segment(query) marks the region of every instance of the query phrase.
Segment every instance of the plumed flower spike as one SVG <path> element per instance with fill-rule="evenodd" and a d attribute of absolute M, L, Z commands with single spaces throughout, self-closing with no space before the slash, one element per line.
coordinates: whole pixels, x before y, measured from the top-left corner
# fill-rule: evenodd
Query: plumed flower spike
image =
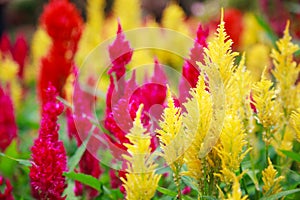
<path fill-rule="evenodd" d="M 7 94 L 6 95 L 0 84 L 0 104 L 2 109 L 0 109 L 0 151 L 4 152 L 11 142 L 17 135 L 17 126 L 15 120 L 14 111 L 12 101 L 10 97 Z"/>
<path fill-rule="evenodd" d="M 280 119 L 282 115 L 282 114 L 279 103 L 276 99 L 277 97 L 275 91 L 276 90 L 272 87 L 273 83 L 265 78 L 264 72 L 260 81 L 253 85 L 253 98 L 252 103 L 254 104 L 257 111 L 257 115 L 259 123 L 266 129 L 264 130 L 270 130 L 273 126 L 277 124 Z M 270 131 L 266 131 L 264 139 L 268 144 L 271 137 L 270 133 Z"/>
<path fill-rule="evenodd" d="M 262 173 L 262 179 L 264 184 L 263 189 L 263 193 L 269 195 L 267 196 L 281 192 L 282 190 L 280 183 L 284 178 L 285 177 L 281 176 L 277 177 L 278 172 L 274 168 L 270 159 L 269 157 L 268 159 L 268 166 Z"/>
<path fill-rule="evenodd" d="M 292 43 L 292 38 L 289 34 L 289 21 L 288 21 L 285 29 L 283 38 L 279 39 L 276 43 L 278 50 L 272 49 L 271 57 L 273 58 L 273 62 L 275 67 L 272 73 L 275 77 L 277 82 L 277 86 L 276 86 L 279 90 L 279 95 L 283 106 L 288 116 L 292 110 L 296 108 L 295 99 L 290 97 L 295 96 L 296 91 L 295 84 L 297 80 L 300 68 L 294 60 L 293 62 L 293 53 L 300 49 L 298 45 Z"/>
<path fill-rule="evenodd" d="M 159 135 L 160 144 L 162 149 L 162 154 L 168 165 L 170 165 L 174 162 L 178 162 L 178 163 L 181 167 L 183 160 L 184 145 L 183 138 L 184 140 L 182 133 L 181 135 L 182 127 L 182 123 L 181 108 L 175 107 L 173 97 L 172 99 L 171 93 L 169 88 L 168 86 L 167 95 L 167 106 L 164 110 L 163 114 L 162 119 L 159 123 L 159 125 L 161 129 L 156 131 Z"/>
<path fill-rule="evenodd" d="M 188 148 L 184 155 L 184 160 L 187 165 L 188 171 L 184 174 L 195 178 L 196 180 L 200 180 L 203 174 L 202 166 L 201 161 L 199 158 L 199 152 L 203 144 L 206 135 L 209 129 L 212 116 L 212 100 L 210 94 L 204 89 L 206 88 L 203 76 L 199 76 L 198 82 L 196 88 L 192 88 L 190 91 L 191 97 L 184 105 L 186 109 L 186 113 L 183 113 L 183 120 L 182 118 L 184 129 L 184 133 L 186 138 L 192 138 L 191 144 L 189 144 Z"/>
<path fill-rule="evenodd" d="M 236 52 L 232 52 L 231 45 L 232 47 L 232 41 L 227 34 L 225 30 L 225 23 L 223 19 L 223 14 L 224 12 L 222 8 L 221 13 L 221 21 L 218 27 L 216 34 L 214 38 L 211 42 L 208 43 L 208 48 L 205 49 L 205 53 L 207 57 L 205 62 L 211 62 L 216 64 L 223 80 L 225 86 L 228 82 L 234 69 L 234 58 L 239 54 Z"/>
<path fill-rule="evenodd" d="M 239 169 L 241 163 L 243 159 L 250 150 L 250 148 L 248 148 L 244 151 L 247 144 L 247 136 L 244 129 L 243 124 L 240 118 L 236 114 L 232 113 L 228 113 L 226 116 L 224 125 L 220 136 L 220 140 L 221 146 L 216 149 L 221 160 L 222 166 L 221 174 L 217 174 L 225 183 L 229 184 L 234 181 L 232 177 L 228 171 L 234 172 Z"/>
<path fill-rule="evenodd" d="M 150 144 L 150 140 L 151 138 L 149 133 L 145 133 L 146 131 L 141 122 L 141 114 L 143 106 L 144 105 L 140 105 L 138 110 L 134 121 L 133 126 L 130 131 L 126 136 L 129 140 L 131 144 L 125 144 L 129 155 L 122 155 L 127 162 L 126 176 L 126 180 L 121 177 L 123 183 L 126 191 L 126 199 L 131 200 L 150 200 L 154 195 L 161 175 L 155 174 L 155 170 L 157 166 L 154 162 L 154 157 L 151 153 Z"/>
<path fill-rule="evenodd" d="M 83 22 L 78 11 L 75 6 L 66 0 L 59 1 L 55 0 L 49 3 L 49 4 L 45 6 L 43 13 L 40 19 L 42 25 L 48 33 L 50 37 L 54 40 L 58 40 L 63 41 L 69 40 L 71 38 L 78 41 L 81 35 L 82 27 Z"/>
<path fill-rule="evenodd" d="M 61 1 L 52 1 L 48 3 L 45 7 L 40 22 L 42 27 L 46 30 L 52 41 L 52 44 L 46 56 L 42 58 L 41 62 L 41 66 L 39 78 L 38 89 L 40 99 L 42 103 L 45 103 L 46 94 L 45 91 L 47 88 L 50 81 L 58 92 L 60 96 L 64 97 L 63 90 L 67 77 L 70 75 L 74 57 L 77 49 L 77 45 L 81 35 L 83 22 L 79 13 L 79 12 L 73 4 L 65 0 Z"/>
<path fill-rule="evenodd" d="M 57 123 L 57 117 L 61 114 L 63 110 L 63 106 L 61 102 L 57 102 L 56 97 L 57 93 L 55 88 L 50 85 L 46 91 L 47 97 L 46 101 L 43 107 L 42 115 L 42 119 L 39 132 L 39 135 L 31 149 L 32 153 L 31 159 L 32 161 L 32 165 L 30 168 L 30 179 L 32 194 L 36 199 L 65 199 L 62 195 L 65 188 L 66 187 L 65 178 L 62 174 L 67 170 L 67 162 L 66 153 L 62 141 L 58 141 L 58 132 L 59 126 Z"/>
<path fill-rule="evenodd" d="M 133 52 L 133 50 L 130 46 L 129 42 L 125 39 L 125 36 L 122 30 L 122 28 L 120 22 L 118 24 L 118 29 L 116 38 L 114 42 L 109 47 L 109 53 L 111 61 L 113 65 L 111 69 L 110 69 L 108 73 L 111 74 L 114 72 L 116 75 L 118 81 L 124 74 L 125 72 L 125 65 L 127 65 L 131 60 Z"/>

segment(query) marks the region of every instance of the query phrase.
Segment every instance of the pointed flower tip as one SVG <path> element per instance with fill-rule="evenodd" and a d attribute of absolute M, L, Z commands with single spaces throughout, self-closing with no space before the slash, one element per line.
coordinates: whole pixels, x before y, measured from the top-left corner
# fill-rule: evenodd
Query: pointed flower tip
<path fill-rule="evenodd" d="M 136 113 L 136 119 L 141 119 L 141 115 L 144 105 L 142 104 L 141 103 Z"/>
<path fill-rule="evenodd" d="M 224 8 L 222 6 L 221 11 L 221 16 L 220 23 L 224 23 Z"/>
<path fill-rule="evenodd" d="M 118 19 L 118 25 L 117 34 L 119 34 L 123 32 L 120 20 L 118 17 L 117 21 Z"/>

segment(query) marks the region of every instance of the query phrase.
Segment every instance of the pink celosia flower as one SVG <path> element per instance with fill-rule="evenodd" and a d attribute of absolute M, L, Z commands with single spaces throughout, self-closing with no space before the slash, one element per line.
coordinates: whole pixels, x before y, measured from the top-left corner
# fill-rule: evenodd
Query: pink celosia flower
<path fill-rule="evenodd" d="M 45 6 L 43 13 L 41 17 L 41 24 L 45 29 L 51 38 L 52 40 L 52 44 L 48 53 L 41 61 L 41 66 L 39 78 L 38 89 L 39 95 L 43 104 L 47 96 L 46 95 L 45 91 L 50 81 L 58 91 L 60 96 L 64 96 L 62 90 L 67 78 L 71 72 L 73 61 L 74 56 L 77 49 L 78 42 L 81 35 L 83 22 L 80 16 L 79 12 L 74 5 L 66 0 L 62 0 L 60 1 L 50 1 L 50 3 Z"/>
<path fill-rule="evenodd" d="M 5 188 L 2 190 L 0 190 L 0 199 L 3 200 L 14 200 L 13 193 L 12 195 L 13 188 L 9 180 L 7 179 L 5 180 L 1 175 L 0 178 L 0 188 Z M 4 185 L 6 186 L 3 186 Z"/>
<path fill-rule="evenodd" d="M 67 170 L 67 159 L 65 149 L 62 141 L 59 141 L 58 136 L 59 125 L 57 124 L 57 120 L 58 116 L 63 112 L 63 105 L 61 102 L 57 102 L 56 98 L 57 94 L 55 87 L 50 85 L 45 92 L 46 96 L 42 112 L 42 117 L 40 126 L 39 135 L 31 149 L 32 153 L 32 165 L 30 168 L 30 181 L 32 193 L 33 196 L 38 199 L 64 199 L 67 197 L 62 197 L 63 192 L 66 187 L 65 178 L 62 174 Z"/>
<path fill-rule="evenodd" d="M 95 96 L 89 93 L 84 91 L 79 85 L 78 81 L 75 81 L 74 86 L 75 93 L 73 98 L 74 110 L 68 109 L 67 113 L 67 117 L 69 136 L 74 136 L 77 142 L 77 145 L 80 146 L 84 140 L 88 137 L 88 135 L 91 130 L 92 126 L 91 119 L 93 115 L 93 105 L 95 101 Z M 91 175 L 98 179 L 101 174 L 101 170 L 100 166 L 99 161 L 96 156 L 100 145 L 99 140 L 95 137 L 100 134 L 95 130 L 92 135 L 87 145 L 87 149 L 84 153 L 79 163 L 80 172 L 82 173 Z M 88 187 L 88 193 L 90 198 L 95 198 L 98 194 L 97 190 L 87 186 L 85 187 L 80 183 L 76 181 L 75 188 L 75 193 L 78 197 L 83 194 L 83 189 Z M 89 78 L 87 85 L 94 85 L 94 80 Z M 77 76 L 77 70 L 75 67 L 74 72 L 75 76 Z"/>
<path fill-rule="evenodd" d="M 112 134 L 107 136 L 108 140 L 108 144 L 114 144 L 115 147 L 125 151 L 128 149 L 123 145 L 130 142 L 126 136 L 133 124 L 133 120 L 140 104 L 144 104 L 144 108 L 141 117 L 143 125 L 150 132 L 155 129 L 156 123 L 162 112 L 164 106 L 163 106 L 166 96 L 166 90 L 167 78 L 157 60 L 155 60 L 154 76 L 149 80 L 144 82 L 142 86 L 138 86 L 135 80 L 135 71 L 133 71 L 131 78 L 128 80 L 125 79 L 125 74 L 126 70 L 125 65 L 129 63 L 132 57 L 133 51 L 125 37 L 119 23 L 118 30 L 118 34 L 115 40 L 109 48 L 109 52 L 112 64 L 112 66 L 108 72 L 110 76 L 110 83 L 106 100 L 106 114 L 104 122 L 104 127 Z M 151 146 L 151 150 L 154 151 L 157 147 L 158 143 L 154 132 L 152 133 Z M 111 172 L 111 177 L 114 187 L 120 187 L 120 182 L 116 181 L 115 173 Z M 119 175 L 126 179 L 125 173 L 124 168 L 119 173 Z M 113 149 L 112 152 L 120 152 L 120 150 L 116 150 L 111 146 L 109 147 Z M 115 158 L 119 158 L 117 154 Z"/>
<path fill-rule="evenodd" d="M 0 113 L 0 150 L 3 151 L 7 148 L 13 139 L 17 137 L 17 127 L 16 125 L 14 111 L 12 101 L 9 95 L 7 95 L 4 91 L 0 85 L 0 108 L 1 106 Z"/>
<path fill-rule="evenodd" d="M 190 58 L 185 60 L 182 70 L 182 78 L 180 81 L 179 89 L 180 91 L 180 98 L 179 102 L 181 103 L 185 102 L 186 98 L 189 97 L 189 90 L 192 86 L 192 88 L 196 87 L 197 81 L 201 71 L 196 62 L 202 62 L 203 60 L 204 47 L 207 47 L 207 44 L 206 39 L 208 35 L 208 29 L 204 30 L 203 30 L 201 25 L 200 24 L 197 31 L 197 35 L 194 44 L 193 48 L 190 51 Z"/>

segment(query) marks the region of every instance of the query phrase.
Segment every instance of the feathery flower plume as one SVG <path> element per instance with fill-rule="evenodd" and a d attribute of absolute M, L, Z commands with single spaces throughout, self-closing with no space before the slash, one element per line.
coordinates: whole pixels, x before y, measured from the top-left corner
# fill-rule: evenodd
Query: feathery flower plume
<path fill-rule="evenodd" d="M 262 179 L 264 184 L 263 187 L 263 194 L 268 194 L 268 196 L 281 192 L 282 190 L 280 183 L 284 178 L 283 176 L 277 176 L 278 173 L 276 169 L 275 170 L 270 159 L 269 157 L 268 160 L 268 167 L 262 171 Z"/>
<path fill-rule="evenodd" d="M 273 87 L 273 83 L 265 78 L 264 73 L 263 74 L 261 80 L 253 85 L 253 91 L 252 89 L 253 98 L 252 102 L 256 109 L 257 113 L 257 117 L 258 121 L 264 128 L 265 129 L 263 137 L 264 141 L 268 144 L 270 144 L 272 137 L 271 137 L 277 130 L 278 122 L 279 122 L 282 115 L 280 104 L 278 103 L 277 98 L 278 98 Z"/>
<path fill-rule="evenodd" d="M 9 95 L 6 94 L 0 84 L 0 103 L 1 107 L 0 112 L 0 151 L 4 152 L 5 150 L 10 144 L 13 139 L 17 137 L 17 126 L 15 120 L 14 109 L 12 101 Z"/>
<path fill-rule="evenodd" d="M 155 174 L 155 170 L 157 166 L 154 162 L 154 156 L 151 152 L 150 143 L 151 138 L 150 134 L 146 132 L 146 130 L 143 126 L 141 120 L 141 116 L 143 105 L 140 105 L 138 110 L 134 121 L 133 126 L 130 131 L 126 136 L 130 142 L 124 145 L 128 148 L 128 154 L 123 154 L 124 159 L 127 161 L 126 180 L 122 177 L 121 178 L 125 188 L 126 192 L 126 199 L 131 200 L 150 200 L 154 195 L 161 175 Z"/>
<path fill-rule="evenodd" d="M 158 137 L 160 141 L 160 145 L 162 150 L 162 156 L 166 162 L 171 168 L 173 172 L 174 181 L 177 187 L 178 191 L 177 197 L 180 198 L 181 194 L 180 181 L 181 177 L 180 176 L 180 171 L 183 164 L 184 153 L 185 149 L 185 139 L 182 128 L 182 121 L 181 108 L 175 107 L 174 101 L 171 95 L 170 90 L 168 86 L 167 95 L 167 106 L 164 110 L 162 118 L 159 122 L 160 129 L 156 130 Z"/>
<path fill-rule="evenodd" d="M 273 62 L 275 67 L 272 71 L 272 73 L 276 79 L 276 88 L 278 89 L 279 93 L 278 97 L 284 110 L 285 118 L 288 118 L 292 110 L 296 109 L 298 105 L 297 104 L 297 100 L 296 96 L 298 91 L 295 84 L 297 80 L 299 72 L 300 72 L 300 68 L 297 64 L 293 59 L 293 53 L 299 50 L 299 46 L 291 42 L 292 38 L 289 34 L 289 21 L 288 21 L 285 28 L 283 38 L 279 39 L 276 43 L 278 50 L 272 49 L 271 57 L 273 58 Z"/>
<path fill-rule="evenodd" d="M 184 104 L 185 110 L 186 108 L 186 113 L 183 113 L 183 117 L 182 119 L 186 138 L 191 138 L 191 143 L 186 151 L 184 155 L 184 161 L 186 164 L 188 170 L 183 174 L 194 178 L 195 180 L 200 181 L 203 176 L 203 168 L 201 159 L 199 157 L 199 152 L 203 143 L 204 138 L 207 133 L 209 128 L 212 115 L 212 101 L 209 92 L 204 89 L 206 88 L 203 76 L 199 76 L 198 82 L 196 88 L 192 88 L 190 91 L 191 98 L 187 100 Z"/>
<path fill-rule="evenodd" d="M 60 1 L 50 1 L 45 7 L 40 22 L 42 27 L 46 30 L 52 41 L 52 44 L 46 56 L 42 58 L 38 84 L 38 90 L 40 99 L 43 105 L 47 98 L 45 90 L 48 86 L 49 82 L 51 82 L 58 92 L 60 96 L 64 96 L 63 91 L 63 87 L 65 83 L 67 78 L 71 72 L 73 61 L 74 56 L 77 49 L 77 45 L 81 35 L 82 27 L 83 23 L 79 12 L 74 5 L 66 0 Z"/>
<path fill-rule="evenodd" d="M 63 176 L 63 172 L 67 171 L 67 159 L 65 149 L 63 143 L 58 139 L 58 135 L 59 125 L 57 124 L 57 120 L 58 116 L 62 113 L 64 108 L 62 102 L 57 102 L 56 98 L 57 94 L 55 87 L 50 84 L 46 91 L 46 97 L 42 112 L 42 119 L 40 127 L 39 134 L 38 138 L 34 142 L 34 144 L 31 149 L 32 153 L 31 159 L 32 165 L 30 168 L 30 181 L 32 193 L 33 196 L 38 199 L 64 199 L 67 197 L 62 197 L 63 192 L 66 187 L 65 177 Z"/>
<path fill-rule="evenodd" d="M 88 0 L 87 3 L 86 10 L 87 16 L 87 20 L 85 24 L 82 36 L 79 42 L 78 47 L 79 47 L 75 57 L 76 62 L 77 66 L 81 66 L 82 65 L 84 60 L 88 55 L 96 46 L 100 44 L 102 36 L 102 29 L 104 21 L 104 15 L 105 1 L 103 0 Z"/>

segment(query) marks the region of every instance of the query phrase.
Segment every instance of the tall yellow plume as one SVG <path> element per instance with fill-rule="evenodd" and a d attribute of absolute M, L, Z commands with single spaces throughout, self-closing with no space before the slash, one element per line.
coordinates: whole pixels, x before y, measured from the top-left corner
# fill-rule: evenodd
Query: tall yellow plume
<path fill-rule="evenodd" d="M 203 144 L 204 139 L 209 129 L 211 121 L 212 115 L 212 100 L 210 94 L 204 89 L 206 88 L 203 76 L 199 76 L 198 82 L 196 88 L 191 89 L 190 93 L 191 97 L 184 105 L 186 109 L 186 113 L 183 113 L 183 124 L 185 132 L 185 137 L 189 139 L 187 144 L 188 148 L 184 156 L 184 160 L 187 166 L 188 170 L 184 174 L 194 178 L 198 181 L 203 177 L 202 162 L 199 156 L 199 152 Z"/>
<path fill-rule="evenodd" d="M 172 99 L 171 92 L 168 86 L 167 98 L 167 102 L 168 100 L 167 106 L 164 110 L 161 121 L 159 121 L 159 125 L 161 129 L 157 130 L 157 133 L 160 141 L 160 145 L 162 149 L 162 155 L 166 161 L 169 166 L 175 171 L 174 163 L 176 162 L 180 167 L 183 163 L 183 155 L 185 146 L 184 139 L 182 132 L 182 117 L 180 108 L 175 107 L 173 97 Z"/>
<path fill-rule="evenodd" d="M 278 172 L 274 168 L 270 159 L 269 157 L 268 159 L 268 166 L 262 173 L 262 179 L 264 184 L 263 187 L 263 194 L 268 194 L 269 197 L 271 195 L 274 194 L 278 193 L 283 190 L 282 189 L 280 185 L 280 182 L 285 178 L 282 176 L 277 177 Z"/>
<path fill-rule="evenodd" d="M 157 166 L 154 162 L 154 157 L 151 153 L 150 146 L 150 140 L 151 138 L 149 133 L 147 133 L 141 122 L 141 114 L 143 106 L 141 104 L 136 114 L 136 117 L 134 121 L 133 126 L 130 131 L 126 136 L 129 140 L 131 144 L 124 144 L 127 148 L 128 154 L 123 154 L 123 158 L 127 161 L 126 180 L 122 177 L 121 179 L 126 190 L 126 199 L 131 200 L 150 200 L 154 196 L 161 175 L 155 174 L 155 171 Z"/>
<path fill-rule="evenodd" d="M 273 62 L 275 67 L 272 73 L 276 79 L 277 84 L 276 85 L 279 91 L 279 96 L 284 110 L 285 116 L 289 116 L 292 110 L 297 108 L 294 102 L 298 100 L 290 97 L 295 97 L 295 93 L 297 92 L 296 88 L 295 83 L 298 77 L 299 71 L 300 73 L 300 68 L 293 59 L 293 53 L 299 50 L 299 46 L 291 42 L 292 38 L 289 34 L 289 21 L 288 21 L 285 29 L 283 38 L 279 39 L 276 43 L 278 50 L 272 49 L 271 57 L 273 58 Z"/>
<path fill-rule="evenodd" d="M 102 31 L 104 23 L 104 0 L 89 0 L 87 3 L 87 22 L 86 22 L 82 36 L 79 42 L 78 50 L 75 56 L 75 60 L 77 65 L 80 66 L 82 65 L 85 59 L 91 51 L 95 48 L 101 43 L 102 39 Z"/>

